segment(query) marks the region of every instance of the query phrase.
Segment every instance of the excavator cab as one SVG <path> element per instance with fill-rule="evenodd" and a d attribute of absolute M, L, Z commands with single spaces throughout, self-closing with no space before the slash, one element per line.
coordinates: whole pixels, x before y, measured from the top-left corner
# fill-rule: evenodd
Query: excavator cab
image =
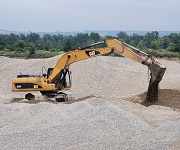
<path fill-rule="evenodd" d="M 49 78 L 50 75 L 54 68 L 48 68 L 47 74 L 47 78 Z"/>
<path fill-rule="evenodd" d="M 56 89 L 60 90 L 64 89 L 65 90 L 70 88 L 71 86 L 71 70 L 70 72 L 69 68 L 65 68 L 67 69 L 62 69 L 60 72 L 59 76 L 55 82 L 55 85 Z"/>
<path fill-rule="evenodd" d="M 63 89 L 61 88 L 65 89 L 69 89 L 71 86 L 71 72 L 69 68 L 65 68 L 67 69 L 62 69 L 60 72 L 59 76 L 55 82 L 55 85 L 56 89 L 61 90 Z M 51 74 L 54 68 L 48 68 L 47 75 L 47 77 L 48 79 Z"/>

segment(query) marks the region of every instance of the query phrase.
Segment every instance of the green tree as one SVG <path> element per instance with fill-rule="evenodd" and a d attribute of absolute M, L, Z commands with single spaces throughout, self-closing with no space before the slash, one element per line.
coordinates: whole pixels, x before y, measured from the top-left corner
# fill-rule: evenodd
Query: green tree
<path fill-rule="evenodd" d="M 132 43 L 133 40 L 134 47 L 135 45 L 136 47 L 143 38 L 141 38 L 143 37 L 139 35 L 135 33 L 134 32 L 132 36 L 129 37 L 131 38 L 127 38 L 128 40 L 129 41 L 125 40 L 129 43 Z"/>
<path fill-rule="evenodd" d="M 28 50 L 29 52 L 28 57 L 32 57 L 35 53 L 35 45 L 33 44 L 29 44 L 28 46 Z"/>
<path fill-rule="evenodd" d="M 151 31 L 153 32 L 149 32 L 144 36 L 143 40 L 146 47 L 150 48 L 151 42 L 158 39 L 159 37 L 159 33 L 156 31 Z"/>
<path fill-rule="evenodd" d="M 15 45 L 20 48 L 23 48 L 27 46 L 27 43 L 23 40 L 18 40 L 18 41 Z"/>
<path fill-rule="evenodd" d="M 164 49 L 168 48 L 168 47 L 170 43 L 170 41 L 168 37 L 164 37 L 163 39 L 162 37 L 162 48 Z"/>
<path fill-rule="evenodd" d="M 140 41 L 137 46 L 138 48 L 142 50 L 143 48 L 144 50 L 144 46 L 142 42 L 142 41 Z"/>
<path fill-rule="evenodd" d="M 68 52 L 68 51 L 72 50 L 72 45 L 70 39 L 68 39 L 66 40 L 63 50 L 64 48 L 64 52 Z"/>
<path fill-rule="evenodd" d="M 153 49 L 159 49 L 160 47 L 159 48 L 159 44 L 158 40 L 155 40 L 151 42 L 150 47 Z"/>
<path fill-rule="evenodd" d="M 40 35 L 36 33 L 29 33 L 31 34 L 27 34 L 26 39 L 28 42 L 32 42 L 33 43 L 37 42 L 40 38 Z"/>
<path fill-rule="evenodd" d="M 180 45 L 172 44 L 168 47 L 168 50 L 172 52 L 176 52 L 180 53 Z"/>
<path fill-rule="evenodd" d="M 100 37 L 98 33 L 91 33 L 90 35 L 90 39 L 94 41 L 92 42 L 99 42 L 100 41 Z"/>
<path fill-rule="evenodd" d="M 156 41 L 159 37 L 159 33 L 156 31 L 154 31 L 154 34 Z"/>
<path fill-rule="evenodd" d="M 123 42 L 125 42 L 128 38 L 129 37 L 126 32 L 121 31 L 121 33 L 120 31 L 117 35 L 117 38 Z"/>

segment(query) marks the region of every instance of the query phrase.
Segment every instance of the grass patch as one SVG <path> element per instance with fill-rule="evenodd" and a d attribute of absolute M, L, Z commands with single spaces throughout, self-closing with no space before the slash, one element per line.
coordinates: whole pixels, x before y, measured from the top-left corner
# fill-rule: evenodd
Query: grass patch
<path fill-rule="evenodd" d="M 21 53 L 17 53 L 13 51 L 12 52 L 8 52 L 0 51 L 0 56 L 4 56 L 14 58 L 48 58 L 53 57 L 62 53 L 63 53 L 63 51 L 59 52 L 55 51 L 53 52 L 41 50 L 36 50 L 34 54 L 30 55 L 29 52 Z"/>
<path fill-rule="evenodd" d="M 176 57 L 180 58 L 180 53 L 174 52 L 169 51 L 164 49 L 154 50 L 156 49 L 149 49 L 147 50 L 148 49 L 144 50 L 146 53 L 153 55 L 157 57 Z"/>
<path fill-rule="evenodd" d="M 59 51 L 61 52 L 56 51 L 52 51 L 40 50 L 35 50 L 35 53 L 31 55 L 29 55 L 31 54 L 27 51 L 23 53 L 17 53 L 13 51 L 0 51 L 0 56 L 4 56 L 14 58 L 48 58 L 53 57 L 60 54 L 64 53 L 64 51 Z M 176 57 L 180 58 L 180 52 L 173 52 L 163 49 L 156 50 L 154 49 L 144 49 L 143 51 L 149 54 L 153 55 L 157 57 Z M 111 53 L 110 56 L 116 57 L 114 56 L 120 56 L 114 53 Z"/>
<path fill-rule="evenodd" d="M 53 57 L 61 53 L 57 52 L 58 51 L 53 52 L 40 50 L 38 50 L 35 52 L 36 53 L 28 57 L 31 58 L 48 58 Z"/>

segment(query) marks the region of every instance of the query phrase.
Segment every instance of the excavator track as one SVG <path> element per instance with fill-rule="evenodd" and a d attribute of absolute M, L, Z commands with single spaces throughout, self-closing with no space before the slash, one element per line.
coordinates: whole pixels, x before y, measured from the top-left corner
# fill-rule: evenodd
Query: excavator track
<path fill-rule="evenodd" d="M 65 102 L 74 101 L 75 100 L 75 96 L 70 92 L 66 91 L 53 91 L 49 92 L 45 91 L 47 92 L 41 92 L 42 95 L 46 96 L 47 99 L 51 101 L 58 102 Z"/>

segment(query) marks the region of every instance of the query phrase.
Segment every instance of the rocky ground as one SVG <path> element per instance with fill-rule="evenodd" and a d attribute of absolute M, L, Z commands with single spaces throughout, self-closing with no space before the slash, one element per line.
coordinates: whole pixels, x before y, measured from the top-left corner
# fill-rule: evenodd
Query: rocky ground
<path fill-rule="evenodd" d="M 75 94 L 77 102 L 71 103 L 53 103 L 36 101 L 36 103 L 30 103 L 19 101 L 24 98 L 25 93 L 15 93 L 11 92 L 11 84 L 12 78 L 17 76 L 20 72 L 24 74 L 41 74 L 42 66 L 46 68 L 53 67 L 56 63 L 60 56 L 46 59 L 30 59 L 26 60 L 20 59 L 13 59 L 4 57 L 0 57 L 0 131 L 0 141 L 1 149 L 11 150 L 12 149 L 90 149 L 130 149 L 134 150 L 145 149 L 179 150 L 180 148 L 180 73 L 180 65 L 179 60 L 171 60 L 159 59 L 158 61 L 167 66 L 167 70 L 159 86 L 159 101 L 153 104 L 144 103 L 145 96 L 148 86 L 148 71 L 147 67 L 126 58 L 120 57 L 115 57 L 103 56 L 77 62 L 69 66 L 72 72 L 73 80 L 71 91 Z M 36 92 L 35 94 L 41 98 L 40 94 Z"/>

